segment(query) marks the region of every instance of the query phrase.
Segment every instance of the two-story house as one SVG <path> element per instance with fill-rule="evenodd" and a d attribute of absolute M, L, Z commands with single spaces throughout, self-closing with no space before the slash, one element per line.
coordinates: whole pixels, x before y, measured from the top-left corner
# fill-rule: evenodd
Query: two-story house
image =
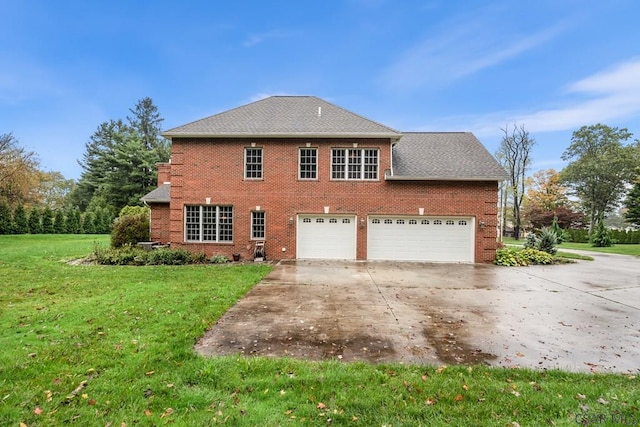
<path fill-rule="evenodd" d="M 504 171 L 473 134 L 466 132 L 400 132 L 312 96 L 274 96 L 171 129 L 162 134 L 172 142 L 171 162 L 158 165 L 158 188 L 142 198 L 151 208 L 151 239 L 176 247 L 231 257 L 236 252 L 244 259 L 253 259 L 257 242 L 264 242 L 267 257 L 274 259 L 318 259 L 395 260 L 453 262 L 491 262 L 495 257 L 498 182 L 506 178 Z"/>

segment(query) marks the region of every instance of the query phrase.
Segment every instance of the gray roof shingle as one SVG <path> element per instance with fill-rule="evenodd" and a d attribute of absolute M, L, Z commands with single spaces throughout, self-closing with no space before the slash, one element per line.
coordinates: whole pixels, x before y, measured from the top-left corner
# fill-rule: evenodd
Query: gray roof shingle
<path fill-rule="evenodd" d="M 268 137 L 272 136 L 287 137 L 299 136 L 314 137 L 339 136 L 356 138 L 377 137 L 397 138 L 402 134 L 393 129 L 344 109 L 314 96 L 273 96 L 165 131 L 162 135 L 168 138 L 177 137 L 199 137 L 214 136 L 241 137 L 245 136 L 258 137 Z"/>
<path fill-rule="evenodd" d="M 474 135 L 469 132 L 409 132 L 403 134 L 400 140 L 393 146 L 393 174 L 385 178 L 392 180 L 505 180 L 507 176 L 505 171 Z"/>
<path fill-rule="evenodd" d="M 148 193 L 141 198 L 142 201 L 148 203 L 170 203 L 170 184 L 162 184 L 157 188 Z"/>

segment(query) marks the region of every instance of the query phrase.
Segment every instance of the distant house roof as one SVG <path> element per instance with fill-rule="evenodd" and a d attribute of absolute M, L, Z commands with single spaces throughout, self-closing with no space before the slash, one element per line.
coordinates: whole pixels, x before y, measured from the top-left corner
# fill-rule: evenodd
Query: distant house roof
<path fill-rule="evenodd" d="M 503 180 L 508 178 L 504 170 L 472 133 L 468 132 L 407 132 L 401 138 L 393 147 L 392 154 L 393 158 L 392 173 L 384 177 L 388 180 Z"/>
<path fill-rule="evenodd" d="M 163 184 L 150 192 L 142 197 L 141 200 L 146 203 L 170 203 L 170 184 Z"/>
<path fill-rule="evenodd" d="M 205 137 L 209 136 L 226 137 L 343 137 L 355 138 L 382 137 L 396 139 L 402 135 L 398 131 L 344 109 L 314 96 L 273 96 L 165 131 L 162 135 L 168 138 L 179 137 Z"/>

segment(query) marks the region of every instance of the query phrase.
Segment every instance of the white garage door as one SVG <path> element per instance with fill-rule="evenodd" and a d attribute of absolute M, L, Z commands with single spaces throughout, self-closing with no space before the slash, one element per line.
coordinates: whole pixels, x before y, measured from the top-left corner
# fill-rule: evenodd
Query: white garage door
<path fill-rule="evenodd" d="M 355 259 L 356 255 L 356 216 L 334 215 L 298 215 L 297 240 L 297 258 L 306 259 Z"/>
<path fill-rule="evenodd" d="M 441 262 L 474 262 L 474 236 L 473 217 L 426 217 L 370 216 L 368 220 L 368 260 L 395 260 Z"/>

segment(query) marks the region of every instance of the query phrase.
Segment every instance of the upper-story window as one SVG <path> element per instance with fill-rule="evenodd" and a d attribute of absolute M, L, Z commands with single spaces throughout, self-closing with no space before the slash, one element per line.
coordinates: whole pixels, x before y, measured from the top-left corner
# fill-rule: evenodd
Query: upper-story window
<path fill-rule="evenodd" d="M 299 179 L 304 180 L 313 180 L 317 179 L 317 148 L 301 148 L 299 151 Z"/>
<path fill-rule="evenodd" d="M 263 179 L 263 163 L 262 148 L 245 148 L 245 179 Z"/>
<path fill-rule="evenodd" d="M 331 170 L 331 178 L 338 180 L 378 180 L 378 166 L 379 153 L 379 149 L 332 149 Z"/>

